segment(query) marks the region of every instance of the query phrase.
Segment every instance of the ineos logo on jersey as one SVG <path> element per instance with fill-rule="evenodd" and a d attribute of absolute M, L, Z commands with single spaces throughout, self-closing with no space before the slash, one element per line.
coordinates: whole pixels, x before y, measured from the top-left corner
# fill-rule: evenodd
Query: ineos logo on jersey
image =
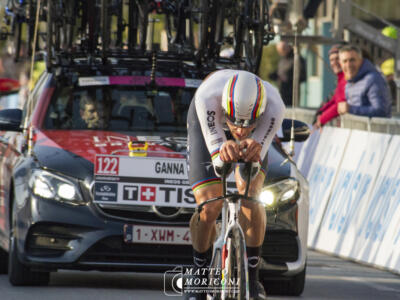
<path fill-rule="evenodd" d="M 155 172 L 158 174 L 184 174 L 184 172 L 185 168 L 183 163 L 179 163 L 163 162 L 156 162 L 155 165 Z"/>
<path fill-rule="evenodd" d="M 207 111 L 207 124 L 209 128 L 211 136 L 212 135 L 217 134 L 217 132 L 215 126 L 215 111 Z"/>

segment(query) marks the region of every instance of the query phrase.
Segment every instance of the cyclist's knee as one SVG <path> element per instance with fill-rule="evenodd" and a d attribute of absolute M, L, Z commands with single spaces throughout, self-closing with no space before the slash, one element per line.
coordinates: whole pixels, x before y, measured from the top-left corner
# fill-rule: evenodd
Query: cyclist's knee
<path fill-rule="evenodd" d="M 210 224 L 214 224 L 221 211 L 222 207 L 222 201 L 217 201 L 219 202 L 214 202 L 206 205 L 204 206 L 202 211 L 200 215 L 200 217 L 202 221 Z"/>
<path fill-rule="evenodd" d="M 197 204 L 203 203 L 205 201 L 222 195 L 222 184 L 213 184 L 215 185 L 208 186 L 195 191 L 194 195 L 196 199 Z M 214 223 L 220 212 L 222 208 L 222 200 L 220 201 L 212 202 L 204 205 L 202 211 L 200 215 L 202 221 L 208 223 Z"/>
<path fill-rule="evenodd" d="M 264 173 L 260 172 L 259 172 L 253 180 L 251 181 L 249 189 L 249 195 L 252 196 L 258 195 L 260 193 L 265 177 Z M 236 184 L 238 191 L 240 194 L 244 194 L 246 187 L 246 181 L 241 178 L 240 175 L 235 174 Z"/>

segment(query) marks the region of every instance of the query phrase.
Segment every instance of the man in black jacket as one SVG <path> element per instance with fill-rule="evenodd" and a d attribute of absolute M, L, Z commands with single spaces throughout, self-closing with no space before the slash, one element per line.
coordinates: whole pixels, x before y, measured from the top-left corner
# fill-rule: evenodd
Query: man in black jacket
<path fill-rule="evenodd" d="M 280 41 L 276 46 L 277 52 L 281 57 L 278 64 L 277 71 L 273 73 L 269 76 L 271 80 L 277 81 L 278 85 L 279 91 L 286 106 L 292 106 L 293 84 L 294 53 L 293 49 L 288 43 L 284 41 Z M 300 56 L 299 84 L 305 81 L 306 77 L 305 60 Z"/>

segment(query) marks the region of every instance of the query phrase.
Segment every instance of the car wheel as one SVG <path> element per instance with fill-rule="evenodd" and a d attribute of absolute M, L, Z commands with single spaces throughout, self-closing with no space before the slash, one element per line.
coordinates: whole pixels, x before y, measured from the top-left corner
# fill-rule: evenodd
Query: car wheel
<path fill-rule="evenodd" d="M 32 286 L 43 285 L 47 285 L 49 281 L 50 277 L 50 272 L 34 272 L 30 270 L 27 266 L 21 263 L 18 257 L 17 251 L 17 247 L 15 237 L 11 236 L 10 239 L 9 262 L 8 265 L 8 274 L 10 283 L 14 286 L 25 286 L 29 285 Z"/>
<path fill-rule="evenodd" d="M 267 294 L 273 294 L 284 295 L 297 296 L 301 295 L 304 290 L 305 282 L 306 271 L 306 267 L 299 273 L 290 278 L 290 279 L 278 281 L 274 280 L 273 281 L 267 280 L 263 280 L 263 284 Z"/>
<path fill-rule="evenodd" d="M 297 296 L 301 295 L 304 289 L 305 284 L 306 268 L 306 266 L 303 271 L 300 273 L 294 276 L 293 277 L 288 283 L 288 287 L 287 292 L 288 295 Z"/>
<path fill-rule="evenodd" d="M 15 231 L 15 222 L 14 220 L 10 223 L 12 224 L 12 228 L 10 232 L 9 243 L 8 273 L 10 283 L 14 286 L 28 286 L 48 285 L 50 277 L 50 272 L 43 272 L 31 271 L 29 267 L 25 265 L 20 261 L 18 257 L 17 244 L 16 239 L 14 235 Z M 15 201 L 12 202 L 15 203 Z"/>
<path fill-rule="evenodd" d="M 8 270 L 8 256 L 7 252 L 2 249 L 0 249 L 0 274 L 7 274 Z"/>

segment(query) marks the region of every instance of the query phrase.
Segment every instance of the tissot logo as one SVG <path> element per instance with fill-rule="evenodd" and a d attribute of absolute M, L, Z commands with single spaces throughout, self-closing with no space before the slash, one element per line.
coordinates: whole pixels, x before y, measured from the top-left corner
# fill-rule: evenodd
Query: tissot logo
<path fill-rule="evenodd" d="M 123 186 L 123 200 L 136 201 L 138 200 L 138 186 L 130 186 L 125 185 L 127 186 Z"/>

